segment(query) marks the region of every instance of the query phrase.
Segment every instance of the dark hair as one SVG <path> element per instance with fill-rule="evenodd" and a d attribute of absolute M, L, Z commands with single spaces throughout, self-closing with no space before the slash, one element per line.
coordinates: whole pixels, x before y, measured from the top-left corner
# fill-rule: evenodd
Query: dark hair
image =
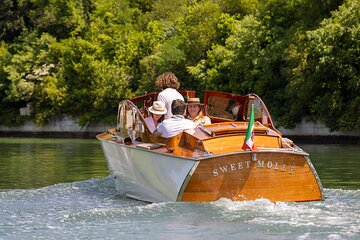
<path fill-rule="evenodd" d="M 180 84 L 176 76 L 171 72 L 165 72 L 156 78 L 155 85 L 157 88 L 162 90 L 168 88 L 170 88 L 179 89 L 180 85 Z"/>
<path fill-rule="evenodd" d="M 174 99 L 171 105 L 171 110 L 173 115 L 183 115 L 185 111 L 186 105 L 184 101 L 179 99 L 176 99 L 175 101 Z"/>
<path fill-rule="evenodd" d="M 165 119 L 165 115 L 161 115 L 161 116 L 157 121 L 157 123 L 160 123 Z M 152 118 L 154 114 L 150 112 L 150 115 Z"/>

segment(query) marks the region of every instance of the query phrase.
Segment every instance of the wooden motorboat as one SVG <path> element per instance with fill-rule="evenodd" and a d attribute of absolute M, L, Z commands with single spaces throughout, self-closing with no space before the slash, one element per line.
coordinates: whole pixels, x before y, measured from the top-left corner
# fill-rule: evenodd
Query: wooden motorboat
<path fill-rule="evenodd" d="M 153 136 L 144 122 L 144 118 L 149 114 L 148 109 L 156 98 L 158 93 L 151 93 L 129 100 L 124 100 L 119 104 L 117 122 L 116 127 L 97 135 L 102 145 L 110 174 L 114 178 L 116 188 L 120 193 L 132 198 L 149 202 L 183 201 L 196 202 L 206 202 L 226 198 L 236 201 L 249 200 L 264 198 L 274 202 L 284 201 L 299 202 L 324 200 L 324 193 L 318 176 L 310 160 L 309 155 L 291 141 L 283 136 L 274 126 L 272 119 L 263 101 L 255 93 L 244 96 L 207 90 L 204 94 L 204 103 L 207 109 L 207 115 L 211 118 L 212 124 L 198 127 L 194 130 L 188 130 L 168 139 Z M 242 148 L 249 121 L 251 109 L 253 105 L 254 118 L 253 131 L 256 150 L 243 150 Z M 195 91 L 181 91 L 185 97 L 195 97 Z"/>

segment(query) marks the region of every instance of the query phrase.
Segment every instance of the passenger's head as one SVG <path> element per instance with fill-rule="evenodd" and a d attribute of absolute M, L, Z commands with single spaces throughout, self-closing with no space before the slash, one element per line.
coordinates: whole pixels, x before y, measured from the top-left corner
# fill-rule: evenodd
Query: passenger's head
<path fill-rule="evenodd" d="M 161 115 L 162 115 L 166 114 L 167 110 L 164 103 L 161 101 L 154 101 L 152 105 L 149 109 L 150 112 L 154 114 Z"/>
<path fill-rule="evenodd" d="M 184 115 L 186 107 L 186 105 L 184 101 L 179 99 L 177 99 L 173 101 L 171 105 L 172 114 L 175 115 Z"/>
<path fill-rule="evenodd" d="M 163 118 L 164 114 L 166 114 L 167 110 L 164 103 L 160 101 L 154 101 L 152 105 L 149 109 L 149 113 L 150 112 L 152 116 L 155 121 L 161 121 Z"/>
<path fill-rule="evenodd" d="M 166 72 L 156 78 L 155 84 L 157 88 L 162 90 L 168 88 L 179 89 L 180 85 L 180 84 L 176 76 L 171 72 Z"/>
<path fill-rule="evenodd" d="M 201 109 L 201 105 L 204 105 L 200 103 L 200 98 L 188 98 L 187 105 L 187 114 L 191 116 L 192 118 L 196 116 L 200 113 Z"/>
<path fill-rule="evenodd" d="M 198 98 L 188 98 L 187 105 L 187 115 L 192 119 L 193 119 L 200 114 L 202 117 L 202 110 L 201 106 L 204 105 L 200 103 L 200 99 Z"/>

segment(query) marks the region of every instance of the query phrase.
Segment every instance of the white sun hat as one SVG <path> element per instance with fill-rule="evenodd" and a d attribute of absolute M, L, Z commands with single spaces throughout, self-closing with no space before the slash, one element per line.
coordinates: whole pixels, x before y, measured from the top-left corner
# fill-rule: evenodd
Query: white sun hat
<path fill-rule="evenodd" d="M 162 115 L 166 114 L 167 110 L 166 111 L 165 104 L 161 101 L 154 101 L 152 106 L 149 109 L 150 112 L 154 114 L 161 115 Z"/>

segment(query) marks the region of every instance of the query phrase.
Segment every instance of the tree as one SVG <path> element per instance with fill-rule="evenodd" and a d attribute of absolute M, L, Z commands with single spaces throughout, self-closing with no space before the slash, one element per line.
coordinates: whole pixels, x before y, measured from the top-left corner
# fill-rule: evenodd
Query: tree
<path fill-rule="evenodd" d="M 244 0 L 240 1 L 220 0 L 177 0 L 173 1 L 159 0 L 80 0 L 5 0 L 0 9 L 0 51 L 0 112 L 13 116 L 18 122 L 18 109 L 32 101 L 33 119 L 42 124 L 52 117 L 64 114 L 77 117 L 81 124 L 103 120 L 107 116 L 114 117 L 117 104 L 122 99 L 153 90 L 156 76 L 166 71 L 173 71 L 180 78 L 182 88 L 197 90 L 200 97 L 204 88 L 243 94 L 254 92 L 263 97 L 278 125 L 290 127 L 303 118 L 319 119 L 335 130 L 345 130 L 354 127 L 359 128 L 359 118 L 350 112 L 358 112 L 359 102 L 358 58 L 359 54 L 359 0 L 347 1 L 337 10 L 344 0 L 315 1 L 311 0 Z"/>
<path fill-rule="evenodd" d="M 64 39 L 70 37 L 71 35 L 75 36 L 81 34 L 87 26 L 88 15 L 91 8 L 89 1 L 85 0 L 80 1 L 76 0 L 32 0 L 33 8 L 29 13 L 29 17 L 32 24 L 39 32 L 46 32 L 50 34 L 58 39 Z"/>
<path fill-rule="evenodd" d="M 31 9 L 32 5 L 30 0 L 16 1 L 18 0 L 3 0 L 0 5 L 0 40 L 5 40 L 3 41 L 9 42 L 13 41 L 17 37 L 18 37 L 23 30 L 28 28 L 30 24 L 29 17 L 29 12 Z"/>
<path fill-rule="evenodd" d="M 296 56 L 298 61 L 298 65 L 293 71 L 294 73 L 287 90 L 288 95 L 293 99 L 299 99 L 293 104 L 298 107 L 299 103 L 303 105 L 302 112 L 306 112 L 309 118 L 313 120 L 318 119 L 326 124 L 332 130 L 350 130 L 360 128 L 360 117 L 356 113 L 360 112 L 360 83 L 359 78 L 360 38 L 359 25 L 360 27 L 360 1 L 347 1 L 340 7 L 338 11 L 333 12 L 331 18 L 324 20 L 319 28 L 306 33 L 306 48 L 299 48 Z"/>

